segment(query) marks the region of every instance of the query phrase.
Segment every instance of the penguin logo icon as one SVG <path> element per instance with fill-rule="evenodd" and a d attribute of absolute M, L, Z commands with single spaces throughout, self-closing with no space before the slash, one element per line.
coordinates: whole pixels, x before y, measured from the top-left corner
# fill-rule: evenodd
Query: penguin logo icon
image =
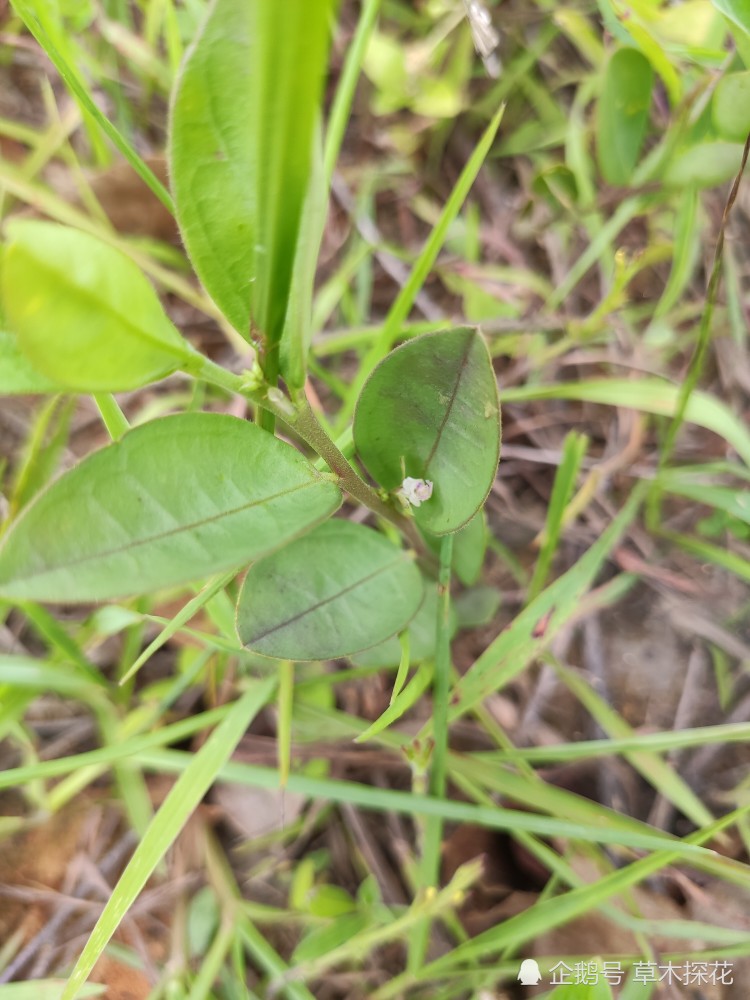
<path fill-rule="evenodd" d="M 536 985 L 542 978 L 538 963 L 533 959 L 525 959 L 521 964 L 517 978 L 523 986 L 532 985 Z"/>

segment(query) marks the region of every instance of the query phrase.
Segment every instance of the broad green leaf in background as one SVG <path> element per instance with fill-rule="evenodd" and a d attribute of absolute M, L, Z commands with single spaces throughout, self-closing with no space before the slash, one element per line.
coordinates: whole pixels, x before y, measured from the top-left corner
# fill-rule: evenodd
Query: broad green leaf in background
<path fill-rule="evenodd" d="M 0 597 L 67 602 L 104 600 L 189 582 L 207 575 L 240 566 L 271 551 L 326 518 L 341 504 L 340 490 L 320 474 L 296 450 L 252 424 L 226 415 L 193 413 L 158 419 L 130 431 L 119 442 L 91 455 L 38 496 L 11 527 L 0 548 Z"/>
<path fill-rule="evenodd" d="M 34 369 L 67 389 L 82 392 L 124 391 L 137 388 L 173 372 L 194 353 L 168 319 L 150 282 L 127 256 L 89 234 L 54 223 L 24 220 L 7 225 L 9 241 L 2 258 L 2 302 L 8 325 Z"/>
<path fill-rule="evenodd" d="M 315 531 L 252 565 L 246 577 L 237 607 L 237 632 L 242 643 L 253 651 L 282 659 L 303 660 L 327 659 L 350 654 L 372 646 L 403 630 L 416 613 L 424 597 L 423 583 L 412 553 L 399 548 L 373 529 L 336 519 L 318 527 Z"/>
<path fill-rule="evenodd" d="M 173 99 L 169 144 L 170 170 L 180 229 L 193 264 L 206 289 L 239 332 L 248 339 L 262 337 L 267 345 L 277 345 L 285 324 L 303 210 L 311 179 L 314 141 L 336 0 L 285 0 L 280 4 L 261 0 L 216 0 L 197 40 L 186 57 Z"/>
<path fill-rule="evenodd" d="M 653 81 L 653 69 L 648 59 L 635 48 L 625 47 L 614 52 L 606 68 L 602 92 L 598 106 L 597 129 L 597 149 L 600 168 L 604 178 L 609 184 L 622 185 L 627 184 L 637 163 L 647 128 L 651 101 Z"/>
<path fill-rule="evenodd" d="M 409 636 L 409 654 L 411 665 L 434 659 L 435 653 L 437 606 L 437 588 L 435 580 L 423 580 L 425 592 L 425 600 L 408 626 Z M 384 668 L 397 666 L 401 658 L 401 648 L 398 638 L 394 636 L 372 648 L 361 651 L 352 657 L 352 661 L 359 667 Z M 455 633 L 457 624 L 452 602 L 450 613 L 450 632 L 451 636 Z"/>
<path fill-rule="evenodd" d="M 0 395 L 33 394 L 47 394 L 61 392 L 60 387 L 35 370 L 20 349 L 17 338 L 12 334 L 4 331 L 0 331 Z"/>
<path fill-rule="evenodd" d="M 398 489 L 406 476 L 433 482 L 433 496 L 414 511 L 419 527 L 437 535 L 454 532 L 467 523 L 482 506 L 494 481 L 500 450 L 500 412 L 496 381 L 487 347 L 477 329 L 464 327 L 415 338 L 393 351 L 373 370 L 358 399 L 353 431 L 355 446 L 370 474 L 389 492 Z"/>
<path fill-rule="evenodd" d="M 743 143 L 750 131 L 750 70 L 726 75 L 719 81 L 712 98 L 712 118 L 717 131 L 723 139 Z"/>

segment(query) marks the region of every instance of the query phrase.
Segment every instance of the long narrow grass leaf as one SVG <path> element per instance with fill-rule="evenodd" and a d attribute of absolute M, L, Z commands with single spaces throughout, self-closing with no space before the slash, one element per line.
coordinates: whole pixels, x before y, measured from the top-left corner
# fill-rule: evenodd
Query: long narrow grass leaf
<path fill-rule="evenodd" d="M 71 974 L 61 1000 L 73 1000 L 79 992 L 118 926 L 160 861 L 224 766 L 252 720 L 268 701 L 275 687 L 275 679 L 271 678 L 252 685 L 234 705 L 200 750 L 190 760 L 165 800 L 133 854 L 102 912 Z"/>

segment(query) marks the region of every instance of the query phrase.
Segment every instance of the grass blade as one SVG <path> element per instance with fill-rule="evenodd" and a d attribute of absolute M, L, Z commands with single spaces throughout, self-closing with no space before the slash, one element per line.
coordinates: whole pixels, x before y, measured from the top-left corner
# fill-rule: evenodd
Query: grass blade
<path fill-rule="evenodd" d="M 200 750 L 194 755 L 168 795 L 139 844 L 104 908 L 71 974 L 61 1000 L 73 1000 L 78 994 L 110 939 L 156 867 L 226 763 L 252 720 L 268 701 L 275 687 L 275 677 L 252 685 L 234 705 Z"/>
<path fill-rule="evenodd" d="M 463 170 L 438 220 L 413 267 L 408 280 L 401 289 L 382 327 L 360 366 L 351 386 L 351 391 L 339 414 L 336 433 L 340 433 L 351 417 L 357 400 L 370 373 L 378 362 L 387 354 L 400 334 L 401 325 L 407 318 L 416 298 L 432 268 L 445 241 L 449 228 L 457 216 L 492 145 L 504 112 L 504 104 L 495 114 Z"/>

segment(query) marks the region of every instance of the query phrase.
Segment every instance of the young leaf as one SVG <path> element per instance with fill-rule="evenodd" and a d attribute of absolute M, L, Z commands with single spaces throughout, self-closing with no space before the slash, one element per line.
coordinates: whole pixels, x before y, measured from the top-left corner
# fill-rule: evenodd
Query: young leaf
<path fill-rule="evenodd" d="M 250 567 L 237 606 L 237 628 L 240 641 L 251 650 L 276 658 L 298 660 L 331 659 L 373 646 L 402 630 L 416 613 L 424 597 L 421 577 L 410 552 L 398 548 L 376 531 L 338 518 L 320 526 L 315 531 Z"/>
<path fill-rule="evenodd" d="M 163 418 L 135 428 L 116 443 L 89 456 L 38 497 L 13 524 L 0 547 L 0 597 L 66 602 L 105 600 L 184 583 L 241 565 L 269 552 L 329 516 L 342 500 L 338 488 L 319 474 L 296 450 L 253 425 L 226 415 L 193 413 Z"/>
<path fill-rule="evenodd" d="M 23 220 L 8 224 L 9 242 L 2 257 L 2 300 L 8 324 L 17 337 L 21 350 L 38 372 L 69 390 L 81 392 L 111 392 L 135 389 L 175 371 L 193 352 L 168 319 L 151 284 L 128 257 L 89 234 L 53 223 Z"/>
<path fill-rule="evenodd" d="M 189 52 L 175 92 L 170 125 L 170 167 L 179 224 L 189 255 L 206 289 L 239 332 L 248 339 L 258 331 L 270 344 L 277 344 L 285 322 L 303 208 L 310 181 L 315 126 L 318 119 L 335 0 L 285 0 L 282 4 L 261 0 L 215 0 L 199 38 Z"/>
<path fill-rule="evenodd" d="M 36 371 L 19 348 L 17 339 L 14 335 L 4 331 L 0 331 L 0 395 L 35 394 L 47 394 L 61 392 L 60 387 Z"/>
<path fill-rule="evenodd" d="M 605 181 L 614 185 L 623 185 L 627 184 L 637 163 L 648 123 L 653 83 L 653 69 L 648 59 L 635 48 L 626 47 L 617 50 L 610 59 L 605 74 L 603 87 L 598 109 L 597 136 L 597 149 L 600 168 Z"/>
<path fill-rule="evenodd" d="M 398 489 L 406 476 L 433 482 L 433 495 L 414 510 L 418 526 L 437 536 L 456 531 L 469 521 L 485 502 L 497 470 L 500 444 L 500 412 L 496 382 L 487 347 L 477 329 L 464 327 L 415 338 L 393 351 L 372 372 L 357 403 L 353 432 L 356 449 L 369 472 L 388 492 Z"/>

